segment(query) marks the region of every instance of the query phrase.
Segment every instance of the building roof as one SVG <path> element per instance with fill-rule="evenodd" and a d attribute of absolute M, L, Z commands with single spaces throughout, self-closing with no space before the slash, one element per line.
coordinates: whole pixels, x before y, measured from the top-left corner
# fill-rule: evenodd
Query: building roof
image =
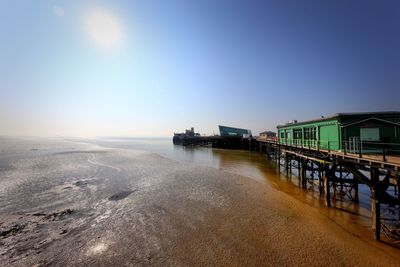
<path fill-rule="evenodd" d="M 368 118 L 354 122 L 342 125 L 341 127 L 343 128 L 347 128 L 346 127 L 362 123 L 367 121 L 374 120 L 389 124 L 395 125 L 398 126 L 400 125 L 400 123 L 393 122 L 391 121 L 385 120 L 378 118 L 374 117 L 370 117 Z"/>
<path fill-rule="evenodd" d="M 231 129 L 238 130 L 249 131 L 249 129 L 240 128 L 228 126 L 219 125 L 218 127 L 221 129 L 221 128 L 226 129 Z"/>
<path fill-rule="evenodd" d="M 283 125 L 278 125 L 277 128 L 285 127 L 290 126 L 303 124 L 308 123 L 318 122 L 328 120 L 330 120 L 338 117 L 338 116 L 336 113 L 334 116 L 324 117 L 316 119 L 315 119 L 304 121 L 299 122 L 295 123 L 287 123 Z"/>
<path fill-rule="evenodd" d="M 270 131 L 264 131 L 259 134 L 276 134 L 276 132 Z"/>
<path fill-rule="evenodd" d="M 307 123 L 319 122 L 322 121 L 329 120 L 341 117 L 354 116 L 365 116 L 367 115 L 372 117 L 382 115 L 395 115 L 400 116 L 400 111 L 384 111 L 382 112 L 363 112 L 343 113 L 337 113 L 331 116 L 327 117 L 323 117 L 321 118 L 304 121 L 299 122 L 295 123 L 288 123 L 284 125 L 278 125 L 277 128 L 285 127 L 290 126 L 299 125 Z"/>
<path fill-rule="evenodd" d="M 400 115 L 400 111 L 383 111 L 379 112 L 362 112 L 344 113 L 337 113 L 334 115 L 341 116 L 354 116 L 369 115 L 373 116 L 374 115 Z"/>

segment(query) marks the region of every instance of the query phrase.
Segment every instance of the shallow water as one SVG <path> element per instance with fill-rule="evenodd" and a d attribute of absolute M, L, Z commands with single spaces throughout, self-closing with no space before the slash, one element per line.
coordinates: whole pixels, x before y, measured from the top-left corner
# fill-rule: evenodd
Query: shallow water
<path fill-rule="evenodd" d="M 258 153 L 173 146 L 171 139 L 118 139 L 114 138 L 82 139 L 4 139 L 0 139 L 0 259 L 6 265 L 116 265 L 252 265 L 390 265 L 397 261 L 397 251 L 374 243 L 369 226 L 369 218 L 362 207 L 350 202 L 336 202 L 337 208 L 327 209 L 316 193 L 299 189 L 295 172 L 289 177 L 277 169 L 275 164 Z"/>
<path fill-rule="evenodd" d="M 242 175 L 253 179 L 258 182 L 268 184 L 281 191 L 286 193 L 300 201 L 318 209 L 322 213 L 346 229 L 353 234 L 359 236 L 365 236 L 369 238 L 373 236 L 371 229 L 371 220 L 370 189 L 365 185 L 359 184 L 359 203 L 352 202 L 347 196 L 342 199 L 332 197 L 332 208 L 327 209 L 324 200 L 319 197 L 317 186 L 317 182 L 313 185 L 308 185 L 307 191 L 301 188 L 298 170 L 292 169 L 288 174 L 282 165 L 279 169 L 276 161 L 268 160 L 265 155 L 254 152 L 235 150 L 214 149 L 205 147 L 186 147 L 177 145 L 173 145 L 171 138 L 110 138 L 98 138 L 94 140 L 86 140 L 83 142 L 88 142 L 106 147 L 148 151 L 159 154 L 170 159 L 189 164 L 213 167 L 225 172 Z"/>
<path fill-rule="evenodd" d="M 279 169 L 275 161 L 268 160 L 265 155 L 253 152 L 238 150 L 234 150 L 214 149 L 206 147 L 186 147 L 172 144 L 171 138 L 113 138 L 112 137 L 81 141 L 100 145 L 104 147 L 138 150 L 148 151 L 159 154 L 170 159 L 189 164 L 199 165 L 212 167 L 224 171 L 245 176 L 262 183 L 267 183 L 272 185 L 281 190 L 291 194 L 295 194 L 305 202 L 312 203 L 319 199 L 316 192 L 310 192 L 313 190 L 308 190 L 310 194 L 304 194 L 304 190 L 300 189 L 300 181 L 298 178 L 298 173 L 295 168 L 288 174 L 283 167 Z M 361 209 L 364 215 L 368 214 L 370 209 L 370 192 L 368 187 L 364 185 L 359 185 L 359 203 L 351 203 L 348 200 L 343 202 L 339 201 L 337 204 L 342 208 L 346 207 L 351 212 L 359 212 Z M 323 202 L 320 203 L 324 206 Z"/>

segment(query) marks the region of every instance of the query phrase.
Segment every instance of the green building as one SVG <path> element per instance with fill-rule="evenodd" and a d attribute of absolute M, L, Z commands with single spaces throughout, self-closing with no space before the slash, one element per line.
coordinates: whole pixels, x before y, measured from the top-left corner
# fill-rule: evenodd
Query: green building
<path fill-rule="evenodd" d="M 395 152 L 400 149 L 400 112 L 372 112 L 370 113 L 338 113 L 333 116 L 302 122 L 293 121 L 283 125 L 277 126 L 278 130 L 278 139 L 280 143 L 290 145 L 343 151 L 344 150 L 355 153 L 368 153 L 381 152 L 384 147 L 388 151 Z"/>

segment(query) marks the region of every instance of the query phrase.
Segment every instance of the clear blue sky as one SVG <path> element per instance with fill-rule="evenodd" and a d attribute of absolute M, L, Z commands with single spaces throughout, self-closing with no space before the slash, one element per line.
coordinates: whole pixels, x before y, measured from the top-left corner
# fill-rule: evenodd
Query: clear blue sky
<path fill-rule="evenodd" d="M 400 1 L 224 1 L 220 0 L 184 1 L 33 1 L 2 0 L 0 7 L 0 135 L 137 136 L 171 136 L 173 132 L 193 126 L 201 133 L 216 133 L 218 124 L 249 128 L 255 133 L 264 130 L 274 130 L 276 125 L 292 119 L 303 120 L 340 112 L 400 110 Z"/>

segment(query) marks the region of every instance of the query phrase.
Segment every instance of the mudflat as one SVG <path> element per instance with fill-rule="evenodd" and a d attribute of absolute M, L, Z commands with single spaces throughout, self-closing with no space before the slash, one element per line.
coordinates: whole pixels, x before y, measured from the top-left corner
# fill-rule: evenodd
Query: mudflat
<path fill-rule="evenodd" d="M 267 184 L 261 183 L 243 176 L 222 171 L 211 167 L 186 164 L 166 158 L 154 153 L 105 147 L 69 142 L 48 142 L 46 146 L 28 148 L 29 141 L 22 143 L 13 140 L 3 140 L 0 153 L 0 265 L 11 266 L 44 266 L 48 265 L 101 266 L 142 265 L 165 266 L 275 266 L 279 265 L 304 266 L 399 266 L 400 253 L 379 243 L 368 242 L 344 229 L 314 208 Z"/>

